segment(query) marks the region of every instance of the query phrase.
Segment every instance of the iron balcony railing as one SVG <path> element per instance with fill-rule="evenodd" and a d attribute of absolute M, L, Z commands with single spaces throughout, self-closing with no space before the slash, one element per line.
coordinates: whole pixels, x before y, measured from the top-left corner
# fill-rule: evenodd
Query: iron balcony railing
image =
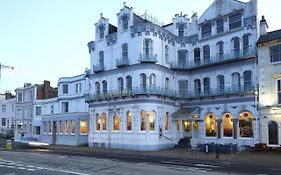
<path fill-rule="evenodd" d="M 197 68 L 210 65 L 213 64 L 218 64 L 230 61 L 242 59 L 253 56 L 256 56 L 256 49 L 251 47 L 248 48 L 243 50 L 235 50 L 229 53 L 223 54 L 218 54 L 217 56 L 211 57 L 207 59 L 203 59 L 203 57 L 199 62 L 199 58 L 194 61 L 189 63 L 185 62 L 173 62 L 169 65 L 171 65 L 171 69 L 178 70 L 185 70 Z"/>
<path fill-rule="evenodd" d="M 226 87 L 212 88 L 208 87 L 203 89 L 198 89 L 195 91 L 190 91 L 180 90 L 178 96 L 178 98 L 190 99 L 191 98 L 211 97 L 225 95 L 244 94 L 250 93 L 254 93 L 255 89 L 253 85 L 251 84 L 247 84 L 249 85 L 244 85 L 244 87 L 237 85 L 230 86 Z"/>
<path fill-rule="evenodd" d="M 121 67 L 128 66 L 129 65 L 129 61 L 128 57 L 121 57 L 120 59 L 116 59 L 116 67 Z"/>
<path fill-rule="evenodd" d="M 86 101 L 94 101 L 115 98 L 122 97 L 126 97 L 138 95 L 153 95 L 162 96 L 180 99 L 188 99 L 197 98 L 210 97 L 226 95 L 244 94 L 253 93 L 255 92 L 255 87 L 251 84 L 247 84 L 249 85 L 244 85 L 244 87 L 237 85 L 230 86 L 222 88 L 211 88 L 197 89 L 196 91 L 192 91 L 180 90 L 177 93 L 175 90 L 167 89 L 159 87 L 138 87 L 122 89 L 117 90 L 113 91 L 99 92 L 92 94 L 88 92 L 86 93 L 85 94 Z"/>
<path fill-rule="evenodd" d="M 173 97 L 173 98 L 177 96 L 176 91 L 159 87 L 136 87 L 132 88 L 120 89 L 119 90 L 104 92 L 96 93 L 92 94 L 88 92 L 86 93 L 85 94 L 86 101 L 93 101 L 107 99 L 122 97 L 125 97 L 139 95 L 155 95 L 160 96 Z"/>
<path fill-rule="evenodd" d="M 94 65 L 93 68 L 93 72 L 96 73 L 104 71 L 104 64 L 96 64 L 98 65 Z"/>
<path fill-rule="evenodd" d="M 138 60 L 142 63 L 154 63 L 158 62 L 157 59 L 157 55 L 155 54 L 156 55 L 150 54 L 140 54 L 140 59 Z"/>

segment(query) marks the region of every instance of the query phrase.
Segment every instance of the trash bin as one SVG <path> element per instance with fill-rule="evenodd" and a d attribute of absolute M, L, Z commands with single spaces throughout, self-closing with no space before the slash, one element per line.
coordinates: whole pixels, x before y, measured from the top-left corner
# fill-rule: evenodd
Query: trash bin
<path fill-rule="evenodd" d="M 6 148 L 7 150 L 11 150 L 12 148 L 12 141 L 11 140 L 7 140 L 6 143 Z"/>

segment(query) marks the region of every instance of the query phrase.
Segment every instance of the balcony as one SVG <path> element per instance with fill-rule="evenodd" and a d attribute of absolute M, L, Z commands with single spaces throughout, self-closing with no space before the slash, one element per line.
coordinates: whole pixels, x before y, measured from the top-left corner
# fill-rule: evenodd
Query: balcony
<path fill-rule="evenodd" d="M 155 95 L 160 96 L 171 97 L 173 98 L 177 96 L 175 91 L 168 89 L 157 87 L 136 87 L 132 88 L 129 88 L 118 90 L 100 93 L 91 94 L 89 93 L 85 93 L 85 97 L 86 101 L 94 101 L 110 99 L 123 97 L 127 97 L 139 95 Z"/>
<path fill-rule="evenodd" d="M 94 65 L 93 68 L 93 72 L 96 73 L 104 71 L 104 64 L 96 64 L 98 65 Z"/>
<path fill-rule="evenodd" d="M 129 65 L 129 61 L 128 57 L 121 57 L 120 59 L 116 59 L 116 67 L 121 67 L 128 66 Z"/>
<path fill-rule="evenodd" d="M 224 54 L 220 54 L 214 57 L 212 57 L 209 59 L 202 60 L 204 59 L 202 58 L 201 60 L 195 59 L 195 62 L 192 62 L 184 64 L 184 65 L 180 62 L 172 62 L 171 65 L 171 69 L 176 70 L 190 70 L 202 67 L 204 67 L 219 64 L 221 64 L 238 60 L 241 60 L 246 58 L 255 57 L 256 55 L 256 49 L 254 48 L 247 48 L 247 49 L 235 51 L 233 51 L 229 53 Z"/>
<path fill-rule="evenodd" d="M 140 59 L 138 60 L 142 63 L 157 63 L 158 62 L 157 59 L 157 55 L 155 54 L 156 55 L 148 54 L 150 55 L 144 54 L 140 54 Z"/>

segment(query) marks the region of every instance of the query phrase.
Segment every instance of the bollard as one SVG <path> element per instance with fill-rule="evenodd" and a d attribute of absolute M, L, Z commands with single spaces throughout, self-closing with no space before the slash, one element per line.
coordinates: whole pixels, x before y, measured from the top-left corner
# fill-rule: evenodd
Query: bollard
<path fill-rule="evenodd" d="M 7 150 L 11 150 L 12 148 L 12 141 L 11 140 L 7 140 L 6 143 L 6 148 Z"/>

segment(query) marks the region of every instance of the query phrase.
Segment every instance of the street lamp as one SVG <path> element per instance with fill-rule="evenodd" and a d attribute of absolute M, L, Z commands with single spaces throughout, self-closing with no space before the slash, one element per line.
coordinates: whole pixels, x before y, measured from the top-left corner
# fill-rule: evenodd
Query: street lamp
<path fill-rule="evenodd" d="M 0 63 L 0 82 L 1 80 L 1 70 L 4 69 L 9 69 L 11 72 L 15 73 L 15 68 L 13 66 L 9 66 L 3 65 Z"/>

